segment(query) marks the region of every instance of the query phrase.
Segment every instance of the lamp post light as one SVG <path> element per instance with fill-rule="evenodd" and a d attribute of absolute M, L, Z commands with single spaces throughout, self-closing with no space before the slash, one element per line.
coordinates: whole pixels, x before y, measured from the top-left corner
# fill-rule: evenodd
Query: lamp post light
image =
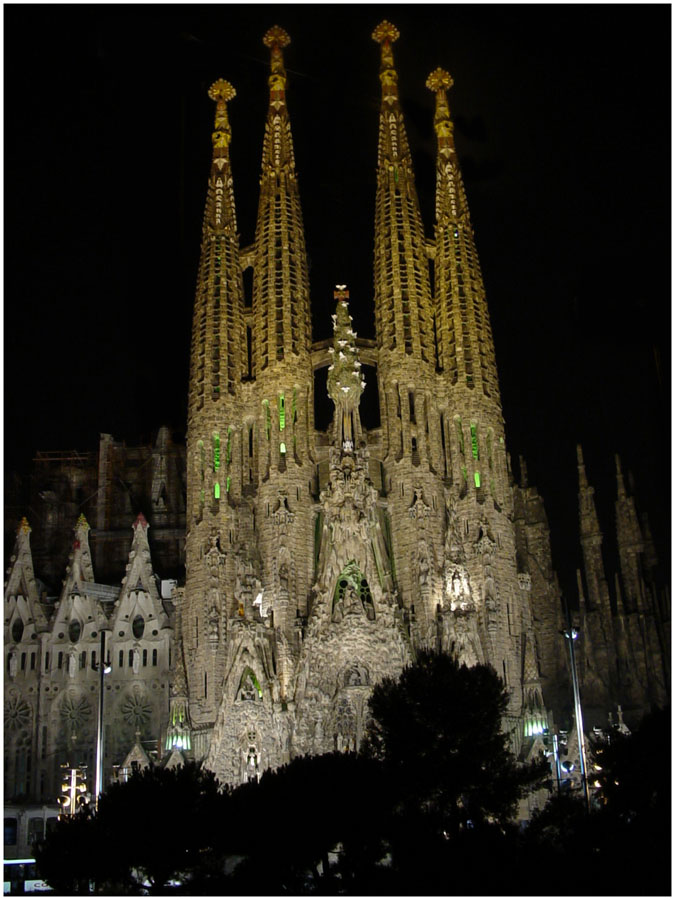
<path fill-rule="evenodd" d="M 95 792 L 95 806 L 97 806 L 99 797 L 103 789 L 103 739 L 104 687 L 104 679 L 105 675 L 110 673 L 111 669 L 110 660 L 105 661 L 105 630 L 101 630 L 100 635 L 100 660 L 97 667 L 99 674 L 99 702 L 97 732 L 96 753 Z"/>
<path fill-rule="evenodd" d="M 582 711 L 579 688 L 574 642 L 579 637 L 579 631 L 572 626 L 570 611 L 566 603 L 567 627 L 562 633 L 567 642 L 570 656 L 570 663 L 572 676 L 579 754 L 581 779 L 587 811 L 590 812 L 590 800 L 588 784 Z"/>

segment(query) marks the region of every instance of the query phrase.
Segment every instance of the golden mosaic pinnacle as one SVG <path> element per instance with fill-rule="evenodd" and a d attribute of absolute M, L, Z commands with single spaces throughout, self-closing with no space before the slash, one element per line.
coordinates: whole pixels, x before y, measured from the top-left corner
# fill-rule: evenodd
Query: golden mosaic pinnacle
<path fill-rule="evenodd" d="M 232 84 L 224 79 L 219 79 L 213 83 L 208 90 L 208 95 L 214 102 L 222 101 L 226 102 L 232 99 L 236 96 L 236 91 Z"/>
<path fill-rule="evenodd" d="M 18 531 L 22 533 L 30 533 L 32 530 L 26 517 L 24 516 L 21 520 Z"/>
<path fill-rule="evenodd" d="M 383 20 L 374 30 L 372 34 L 372 39 L 381 44 L 385 42 L 393 43 L 400 37 L 400 33 L 396 26 L 391 23 L 387 20 Z"/>
<path fill-rule="evenodd" d="M 278 25 L 274 25 L 266 32 L 263 38 L 264 45 L 270 48 L 275 47 L 279 47 L 283 48 L 287 46 L 291 43 L 290 37 L 286 31 Z"/>
<path fill-rule="evenodd" d="M 437 92 L 447 90 L 453 86 L 454 82 L 450 74 L 445 70 L 441 68 L 437 68 L 432 72 L 431 72 L 426 81 L 426 87 L 433 92 Z"/>

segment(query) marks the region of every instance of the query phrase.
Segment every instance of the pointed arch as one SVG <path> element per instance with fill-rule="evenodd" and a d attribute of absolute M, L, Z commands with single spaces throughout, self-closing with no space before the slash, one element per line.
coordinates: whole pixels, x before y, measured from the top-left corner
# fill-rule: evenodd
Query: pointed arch
<path fill-rule="evenodd" d="M 342 617 L 352 606 L 352 601 L 358 598 L 369 620 L 375 620 L 375 608 L 370 588 L 366 579 L 359 568 L 355 560 L 350 560 L 337 579 L 333 599 L 332 613 L 334 621 L 340 621 Z"/>
<path fill-rule="evenodd" d="M 245 701 L 256 701 L 262 699 L 262 690 L 259 682 L 255 674 L 248 665 L 243 672 L 240 680 L 235 699 Z"/>

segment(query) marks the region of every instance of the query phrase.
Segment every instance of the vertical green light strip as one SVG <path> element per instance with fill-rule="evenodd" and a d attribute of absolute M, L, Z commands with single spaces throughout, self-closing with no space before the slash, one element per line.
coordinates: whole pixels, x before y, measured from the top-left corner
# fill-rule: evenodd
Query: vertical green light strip
<path fill-rule="evenodd" d="M 278 401 L 279 417 L 279 425 L 280 431 L 284 430 L 285 426 L 285 397 L 284 393 L 280 393 Z"/>
<path fill-rule="evenodd" d="M 475 473 L 474 471 L 474 480 L 475 486 L 476 488 L 480 488 L 481 484 L 481 478 L 480 473 L 476 471 Z"/>
<path fill-rule="evenodd" d="M 472 453 L 474 460 L 479 458 L 478 446 L 477 431 L 476 425 L 472 423 L 470 427 L 471 433 L 471 437 Z"/>
<path fill-rule="evenodd" d="M 219 434 L 214 432 L 213 435 L 213 459 L 214 471 L 217 471 L 220 467 L 220 443 Z"/>

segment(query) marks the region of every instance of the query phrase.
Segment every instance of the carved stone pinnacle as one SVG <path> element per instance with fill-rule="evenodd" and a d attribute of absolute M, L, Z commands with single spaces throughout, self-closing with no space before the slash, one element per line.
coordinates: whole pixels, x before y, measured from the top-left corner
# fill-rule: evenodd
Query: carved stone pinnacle
<path fill-rule="evenodd" d="M 450 74 L 445 70 L 441 68 L 436 68 L 428 77 L 426 83 L 426 87 L 433 92 L 437 92 L 447 90 L 451 88 L 454 82 Z"/>
<path fill-rule="evenodd" d="M 212 84 L 208 90 L 208 94 L 211 99 L 216 102 L 220 100 L 227 102 L 236 96 L 236 90 L 229 82 L 223 79 L 219 79 Z"/>
<path fill-rule="evenodd" d="M 289 45 L 291 41 L 290 37 L 286 31 L 278 25 L 274 25 L 266 32 L 263 38 L 264 45 L 270 48 L 276 46 L 283 48 Z"/>
<path fill-rule="evenodd" d="M 384 19 L 374 30 L 372 34 L 372 39 L 381 44 L 385 42 L 393 43 L 399 38 L 400 33 L 396 26 Z"/>

